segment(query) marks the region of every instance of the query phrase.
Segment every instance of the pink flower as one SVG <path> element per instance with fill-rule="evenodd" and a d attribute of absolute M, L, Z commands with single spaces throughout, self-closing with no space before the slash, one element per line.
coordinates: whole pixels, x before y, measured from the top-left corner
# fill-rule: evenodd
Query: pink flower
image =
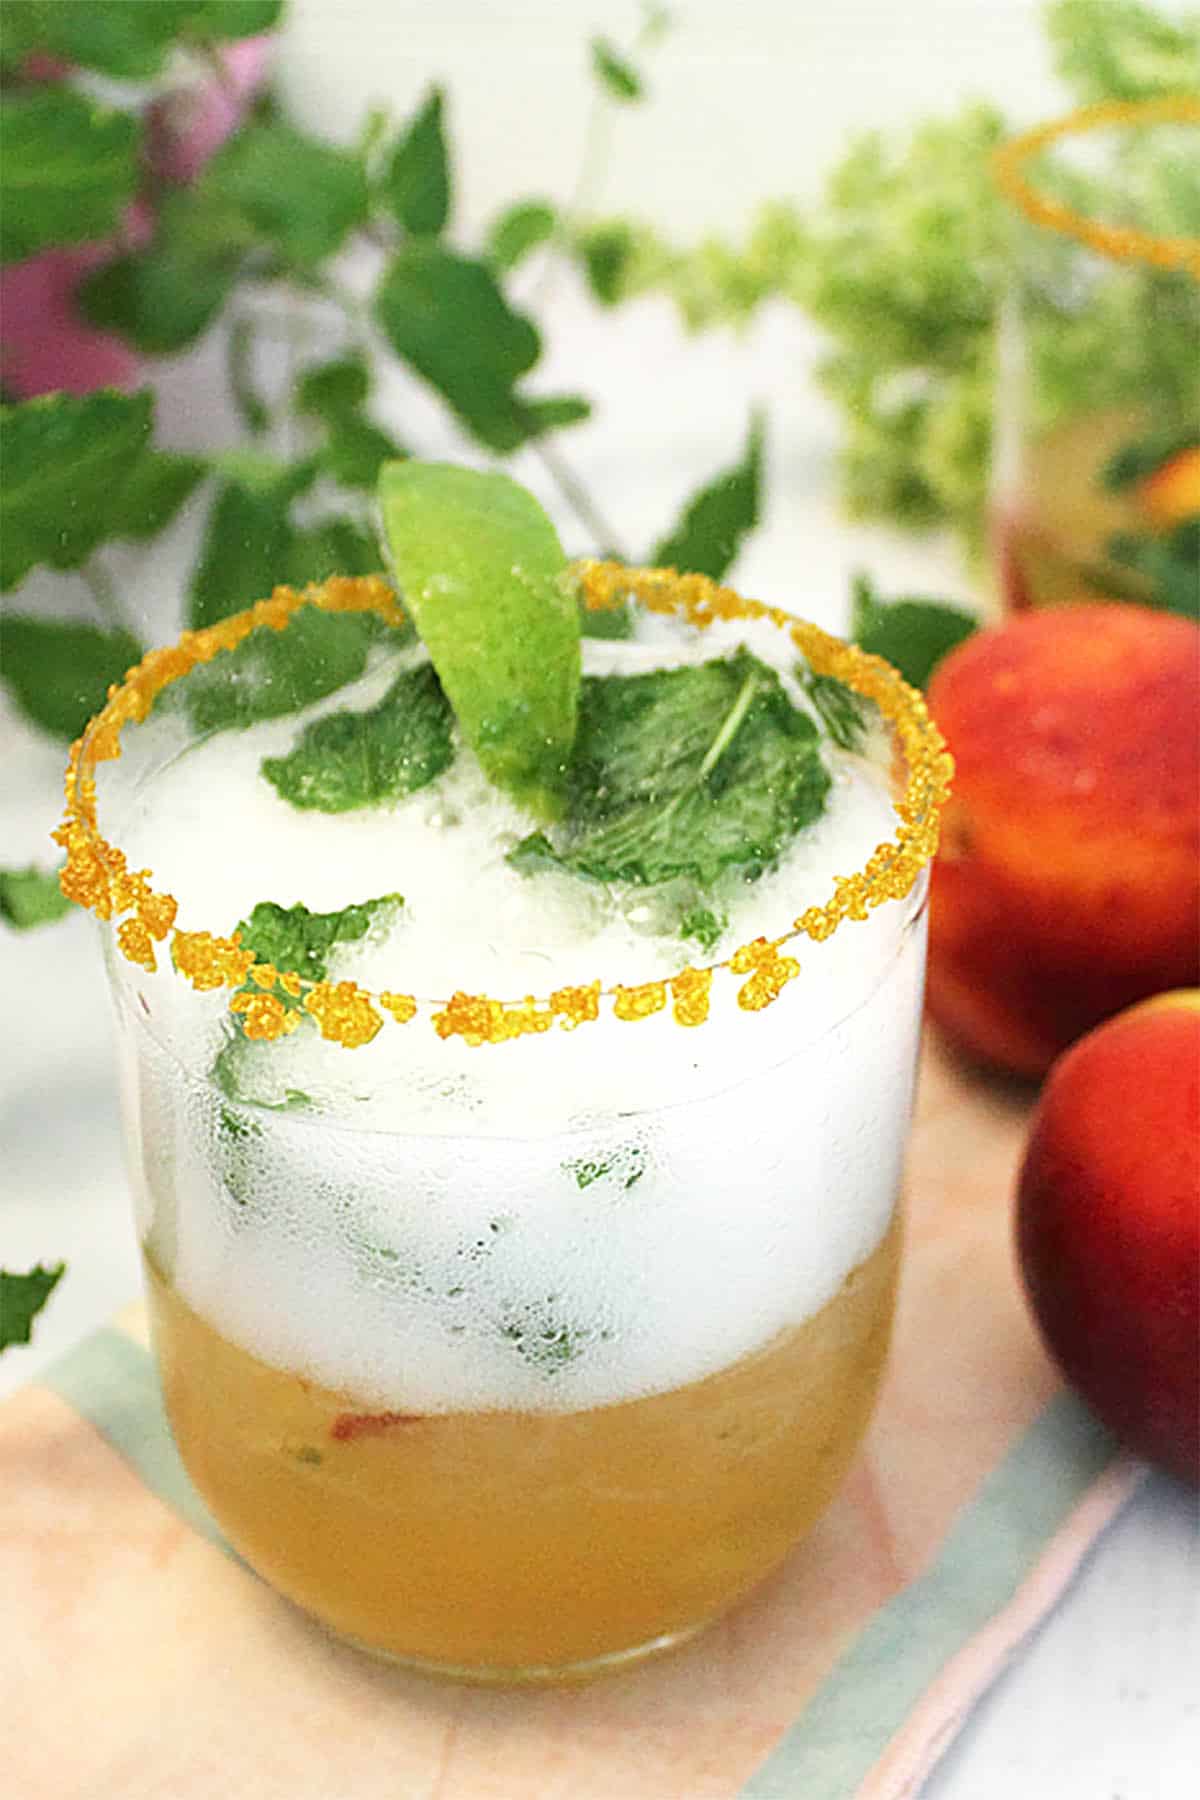
<path fill-rule="evenodd" d="M 81 280 L 125 250 L 145 244 L 152 232 L 152 217 L 143 203 L 135 202 L 126 211 L 120 238 L 48 250 L 0 270 L 0 377 L 6 390 L 21 401 L 58 389 L 81 395 L 101 386 L 132 387 L 140 380 L 141 359 L 118 337 L 93 327 L 78 310 L 75 294 Z"/>
<path fill-rule="evenodd" d="M 193 181 L 219 148 L 238 129 L 267 77 L 275 41 L 269 33 L 237 41 L 216 51 L 221 75 L 168 93 L 150 105 L 147 117 L 147 146 L 150 164 L 161 180 L 181 186 Z"/>
<path fill-rule="evenodd" d="M 121 338 L 93 327 L 77 308 L 77 289 L 84 278 L 128 249 L 142 247 L 153 236 L 153 214 L 144 199 L 126 209 L 119 238 L 46 250 L 0 271 L 0 377 L 6 390 L 20 401 L 60 389 L 81 395 L 101 386 L 132 387 L 141 379 L 141 359 Z M 178 89 L 154 101 L 147 110 L 145 146 L 150 167 L 161 181 L 182 185 L 194 179 L 229 136 L 238 129 L 266 76 L 275 40 L 266 34 L 230 43 L 216 51 L 222 74 Z M 26 71 L 30 78 L 52 80 L 70 71 L 51 58 L 30 58 Z"/>

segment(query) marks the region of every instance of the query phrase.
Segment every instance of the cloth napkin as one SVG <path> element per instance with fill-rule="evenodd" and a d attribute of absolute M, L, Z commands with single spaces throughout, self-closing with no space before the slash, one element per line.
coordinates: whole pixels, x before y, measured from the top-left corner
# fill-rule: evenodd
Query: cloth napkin
<path fill-rule="evenodd" d="M 579 1689 L 507 1692 L 455 1687 L 380 1665 L 328 1637 L 236 1560 L 190 1485 L 169 1437 L 140 1307 L 94 1335 L 0 1410 L 0 1614 L 6 1671 L 0 1683 L 0 1732 L 8 1791 L 35 1800 L 485 1800 L 894 1800 L 913 1795 L 978 1698 L 1050 1607 L 1143 1474 L 1060 1385 L 1028 1322 L 1012 1261 L 1011 1197 L 1029 1097 L 964 1071 L 934 1045 L 925 1049 L 908 1174 L 908 1235 L 890 1371 L 864 1450 L 832 1509 L 777 1573 L 711 1631 L 668 1658 Z"/>

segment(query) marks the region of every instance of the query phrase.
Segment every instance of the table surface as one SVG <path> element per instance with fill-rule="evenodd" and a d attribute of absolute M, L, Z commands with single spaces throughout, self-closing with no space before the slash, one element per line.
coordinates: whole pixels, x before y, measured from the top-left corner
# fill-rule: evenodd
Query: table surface
<path fill-rule="evenodd" d="M 746 336 L 683 340 L 664 304 L 645 302 L 624 316 L 620 333 L 596 318 L 567 284 L 557 299 L 547 387 L 592 356 L 604 358 L 604 418 L 575 434 L 573 460 L 633 544 L 653 542 L 688 491 L 727 461 L 744 434 L 747 395 L 771 396 L 770 497 L 766 521 L 739 567 L 739 584 L 837 628 L 844 622 L 849 571 L 865 565 L 893 592 L 912 585 L 965 597 L 968 590 L 947 546 L 907 542 L 840 524 L 832 506 L 830 468 L 836 428 L 810 387 L 814 339 L 793 313 L 771 312 Z M 1164 1478 L 1152 1477 L 1095 1551 L 1057 1611 L 985 1699 L 924 1789 L 924 1800 L 1041 1800 L 1173 1800 L 1193 1790 L 1186 1771 L 1200 1766 L 1200 1706 L 1195 1679 L 1200 1636 L 1200 1543 L 1195 1498 Z M 14 1389 L 135 1295 L 138 1279 L 122 1161 L 106 996 L 93 925 L 81 915 L 37 934 L 0 934 L 0 991 L 5 995 L 8 1031 L 0 1085 L 4 1179 L 0 1240 L 9 1267 L 66 1258 L 70 1271 L 38 1324 L 35 1344 L 0 1358 L 0 1396 Z M 46 834 L 57 817 L 62 750 L 4 714 L 0 739 L 6 777 L 0 796 L 0 834 L 6 862 L 49 861 Z M 219 347 L 212 345 L 184 362 L 164 366 L 159 416 L 166 442 L 187 448 L 233 432 L 220 400 Z M 176 591 L 199 525 L 190 517 L 147 560 L 126 562 L 118 570 L 149 637 L 162 639 L 176 626 L 154 597 Z M 22 605 L 62 607 L 50 584 L 35 576 L 21 595 Z M 454 443 L 435 420 L 424 440 L 432 453 L 454 453 Z M 655 406 L 645 407 L 645 369 L 656 370 Z M 517 470 L 547 493 L 539 468 Z"/>

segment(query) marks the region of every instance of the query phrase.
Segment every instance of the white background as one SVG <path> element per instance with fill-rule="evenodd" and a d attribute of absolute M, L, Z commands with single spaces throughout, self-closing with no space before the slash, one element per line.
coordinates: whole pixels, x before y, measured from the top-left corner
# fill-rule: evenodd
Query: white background
<path fill-rule="evenodd" d="M 691 0 L 646 67 L 653 100 L 612 117 L 596 210 L 636 213 L 686 243 L 711 230 L 739 234 L 763 197 L 810 199 L 853 128 L 895 124 L 985 94 L 1022 125 L 1059 106 L 1034 8 L 1023 0 L 912 0 L 907 4 L 797 0 Z M 549 304 L 547 389 L 578 384 L 600 401 L 596 420 L 571 436 L 570 456 L 634 550 L 645 550 L 692 487 L 732 458 L 753 399 L 770 407 L 769 505 L 765 524 L 739 566 L 739 584 L 836 627 L 844 620 L 847 572 L 865 562 L 891 591 L 911 583 L 965 593 L 951 550 L 839 525 L 831 501 L 836 422 L 810 385 L 817 335 L 794 311 L 771 307 L 743 340 L 726 331 L 688 341 L 667 304 L 653 299 L 613 316 L 598 315 L 569 278 L 558 282 Z M 925 1790 L 927 1800 L 1173 1800 L 1191 1793 L 1200 1758 L 1200 1713 L 1195 1684 L 1200 1566 L 1194 1499 L 1154 1477 L 1094 1555 L 1063 1605 L 982 1705 Z M 382 102 L 403 118 L 434 77 L 446 84 L 457 156 L 458 222 L 465 243 L 510 200 L 538 194 L 562 201 L 575 191 L 592 102 L 585 41 L 596 30 L 627 44 L 638 27 L 635 7 L 563 0 L 504 5 L 472 0 L 294 0 L 280 71 L 289 98 L 314 128 L 352 137 L 367 102 Z M 7 1027 L 0 1105 L 5 1181 L 0 1252 L 10 1267 L 66 1256 L 72 1267 L 30 1346 L 0 1361 L 0 1393 L 11 1390 L 135 1294 L 137 1275 L 121 1161 L 103 985 L 92 926 L 77 916 L 46 933 L 0 937 L 0 981 Z M 60 748 L 0 714 L 0 835 L 6 863 L 50 859 L 45 834 L 56 817 Z M 182 448 L 232 437 L 217 343 L 162 368 L 161 436 Z M 130 610 L 151 638 L 167 631 L 199 521 L 195 516 L 149 559 L 114 558 Z M 456 448 L 437 406 L 401 382 L 386 396 L 388 422 L 435 454 Z M 19 604 L 83 605 L 78 586 L 32 580 Z M 535 464 L 518 471 L 550 496 Z"/>

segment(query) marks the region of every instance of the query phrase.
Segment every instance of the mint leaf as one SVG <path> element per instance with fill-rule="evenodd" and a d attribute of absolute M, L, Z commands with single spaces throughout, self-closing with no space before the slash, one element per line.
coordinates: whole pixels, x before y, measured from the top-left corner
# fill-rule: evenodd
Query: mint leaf
<path fill-rule="evenodd" d="M 533 322 L 510 308 L 488 264 L 462 256 L 427 241 L 415 241 L 404 246 L 389 265 L 372 303 L 375 319 L 397 355 L 438 392 L 478 441 L 501 454 L 514 450 L 531 434 L 525 402 L 515 392 L 516 381 L 536 364 L 542 346 Z"/>
<path fill-rule="evenodd" d="M 563 1166 L 572 1176 L 581 1192 L 601 1180 L 610 1180 L 626 1192 L 633 1187 L 643 1178 L 647 1168 L 646 1152 L 642 1146 L 635 1143 L 623 1145 L 611 1154 L 602 1158 L 570 1161 Z"/>
<path fill-rule="evenodd" d="M 143 541 L 156 537 L 176 515 L 209 470 L 206 461 L 200 457 L 146 449 L 120 491 L 112 523 L 112 536 Z"/>
<path fill-rule="evenodd" d="M 701 489 L 689 502 L 676 528 L 656 546 L 650 559 L 654 566 L 675 568 L 682 572 L 700 573 L 719 581 L 734 561 L 742 538 L 758 524 L 762 473 L 763 427 L 760 415 L 753 416 L 743 456 L 739 462 Z"/>
<path fill-rule="evenodd" d="M 1121 574 L 1130 571 L 1131 597 L 1149 606 L 1193 619 L 1200 619 L 1200 517 L 1183 521 L 1166 535 L 1121 533 L 1109 538 L 1106 552 Z"/>
<path fill-rule="evenodd" d="M 91 717 L 103 706 L 110 685 L 121 681 L 130 667 L 142 659 L 142 647 L 130 634 L 70 621 L 56 621 L 9 614 L 0 619 L 0 675 L 23 713 L 42 729 L 69 741 L 79 737 Z"/>
<path fill-rule="evenodd" d="M 273 902 L 258 902 L 247 920 L 241 920 L 236 928 L 242 947 L 251 950 L 258 962 L 273 964 L 281 973 L 292 972 L 313 983 L 327 979 L 330 957 L 339 946 L 359 941 L 389 918 L 393 911 L 404 904 L 401 896 L 393 893 L 327 913 L 315 913 L 302 904 L 287 908 Z"/>
<path fill-rule="evenodd" d="M 361 160 L 354 154 L 307 136 L 278 118 L 246 126 L 226 143 L 205 170 L 202 182 L 204 194 L 237 210 L 286 262 L 305 269 L 317 265 L 340 249 L 350 232 L 366 221 L 368 206 L 366 176 Z"/>
<path fill-rule="evenodd" d="M 189 622 L 194 628 L 209 625 L 270 595 L 276 585 L 286 582 L 297 536 L 289 518 L 292 501 L 312 484 L 317 469 L 312 460 L 280 465 L 266 458 L 255 459 L 264 465 L 259 475 L 247 456 L 239 477 L 219 487 L 207 519 L 198 562 L 193 572 L 189 597 Z"/>
<path fill-rule="evenodd" d="M 55 83 L 24 92 L 6 92 L 0 100 L 4 154 L 4 204 L 0 214 L 0 260 L 7 263 L 26 259 L 41 249 L 103 238 L 116 229 L 122 210 L 136 193 L 138 126 L 131 116 L 99 106 L 72 89 Z"/>
<path fill-rule="evenodd" d="M 632 228 L 625 221 L 613 221 L 585 229 L 578 237 L 577 248 L 583 260 L 584 271 L 593 295 L 603 306 L 616 306 L 624 296 L 626 275 L 636 253 L 636 239 Z"/>
<path fill-rule="evenodd" d="M 184 193 L 167 193 L 159 204 L 152 241 L 142 249 L 114 260 L 82 283 L 78 295 L 84 315 L 97 327 L 117 333 L 147 354 L 170 354 L 193 343 L 217 317 L 237 282 L 247 257 L 258 242 L 258 233 L 238 207 L 206 191 L 202 184 Z"/>
<path fill-rule="evenodd" d="M 521 403 L 522 419 L 527 436 L 533 438 L 586 420 L 591 414 L 591 404 L 579 394 L 530 398 Z"/>
<path fill-rule="evenodd" d="M 580 602 L 580 629 L 582 637 L 596 640 L 625 640 L 633 636 L 635 621 L 632 605 L 628 601 L 618 607 L 598 609 L 588 608 Z"/>
<path fill-rule="evenodd" d="M 264 759 L 262 773 L 284 799 L 299 809 L 341 812 L 396 799 L 418 791 L 442 773 L 454 759 L 450 708 L 433 668 L 428 664 L 403 672 L 377 706 L 365 712 L 338 712 L 307 725 L 296 747 L 285 757 Z"/>
<path fill-rule="evenodd" d="M 362 409 L 370 388 L 370 374 L 365 357 L 355 353 L 306 370 L 296 387 L 297 410 L 320 420 L 326 428 L 326 442 L 319 455 L 324 469 L 336 480 L 349 487 L 373 491 L 383 462 L 401 458 L 407 453 L 389 434 L 362 413 Z"/>
<path fill-rule="evenodd" d="M 857 753 L 862 749 L 867 732 L 870 703 L 852 688 L 834 677 L 813 672 L 804 666 L 798 672 L 802 684 L 832 741 L 847 752 Z"/>
<path fill-rule="evenodd" d="M 629 60 L 618 52 L 608 39 L 598 37 L 591 40 L 590 49 L 592 71 L 599 84 L 615 99 L 623 103 L 636 102 L 644 96 L 644 85 L 640 76 Z"/>
<path fill-rule="evenodd" d="M 812 719 L 791 704 L 775 672 L 742 648 L 731 658 L 637 675 L 590 678 L 583 683 L 577 737 L 569 772 L 567 816 L 560 831 L 517 847 L 511 860 L 529 867 L 531 855 L 597 879 L 650 885 L 685 876 L 708 889 L 727 868 L 753 880 L 775 863 L 793 836 L 822 812 L 830 781 L 818 754 L 819 736 Z"/>
<path fill-rule="evenodd" d="M 712 954 L 728 923 L 727 917 L 707 907 L 697 906 L 689 909 L 684 915 L 680 923 L 680 935 L 685 941 L 694 940 L 704 954 Z"/>
<path fill-rule="evenodd" d="M 1194 426 L 1183 429 L 1174 428 L 1147 436 L 1122 446 L 1103 467 L 1100 476 L 1101 484 L 1110 491 L 1119 492 L 1150 475 L 1181 453 L 1192 450 L 1200 451 L 1200 440 Z"/>
<path fill-rule="evenodd" d="M 562 1316 L 557 1295 L 549 1294 L 543 1302 L 534 1302 L 508 1308 L 500 1323 L 501 1334 L 524 1361 L 552 1377 L 578 1359 L 592 1343 L 607 1341 L 611 1336 L 611 1329 L 577 1325 Z"/>
<path fill-rule="evenodd" d="M 232 650 L 219 652 L 211 661 L 199 665 L 165 690 L 158 704 L 186 709 L 197 735 L 247 726 L 298 711 L 362 675 L 370 646 L 381 639 L 393 641 L 400 637 L 371 613 L 329 613 L 313 606 L 304 606 L 294 613 L 283 630 L 260 626 Z"/>
<path fill-rule="evenodd" d="M 395 147 L 382 182 L 382 198 L 404 231 L 417 236 L 438 236 L 449 217 L 451 187 L 448 154 L 442 125 L 443 95 L 440 89 L 432 88 Z"/>
<path fill-rule="evenodd" d="M 355 576 L 379 573 L 385 564 L 382 551 L 374 535 L 348 518 L 331 517 L 308 526 L 293 529 L 283 568 L 281 579 L 294 587 L 302 588 L 311 583 L 320 583 L 336 575 Z"/>
<path fill-rule="evenodd" d="M 48 1268 L 39 1264 L 25 1274 L 18 1274 L 0 1268 L 0 1351 L 14 1345 L 24 1345 L 30 1343 L 32 1322 L 45 1305 L 65 1270 L 65 1263 Z"/>
<path fill-rule="evenodd" d="M 556 213 L 549 203 L 541 200 L 515 203 L 495 220 L 487 232 L 486 247 L 487 259 L 497 272 L 503 274 L 513 269 L 536 248 L 551 238 L 556 228 Z"/>
<path fill-rule="evenodd" d="M 574 736 L 580 677 L 579 627 L 576 597 L 565 585 L 566 559 L 551 522 L 533 497 L 509 478 L 446 465 L 412 461 L 386 466 L 380 482 L 380 500 L 386 539 L 404 601 L 428 650 L 464 736 L 491 780 L 540 817 L 553 817 L 560 808 L 565 768 Z"/>
<path fill-rule="evenodd" d="M 96 0 L 4 0 L 5 60 L 14 59 L 14 52 L 41 51 L 121 80 L 145 81 L 159 74 L 168 51 L 177 43 L 236 38 L 270 30 L 278 21 L 283 0 L 155 0 L 151 3 L 96 4 Z"/>
<path fill-rule="evenodd" d="M 5 475 L 0 495 L 0 589 L 17 585 L 32 567 L 43 563 L 59 570 L 79 567 L 98 545 L 114 535 L 113 502 L 141 461 L 152 428 L 153 402 L 149 391 L 131 395 L 102 390 L 82 397 L 59 392 L 15 406 L 0 407 L 0 447 Z"/>
<path fill-rule="evenodd" d="M 56 921 L 72 910 L 72 903 L 62 894 L 58 879 L 58 871 L 43 871 L 32 865 L 24 869 L 0 869 L 0 917 L 15 929 L 25 930 Z"/>
<path fill-rule="evenodd" d="M 230 394 L 242 423 L 251 435 L 257 437 L 265 433 L 270 424 L 271 412 L 256 384 L 254 368 L 255 329 L 251 320 L 245 316 L 234 319 L 229 328 L 228 346 L 226 366 L 229 380 Z"/>
<path fill-rule="evenodd" d="M 906 598 L 888 602 L 880 601 L 869 578 L 860 574 L 855 580 L 852 603 L 851 640 L 861 648 L 890 662 L 912 686 L 923 690 L 941 658 L 978 629 L 978 620 L 966 611 L 940 602 Z"/>

